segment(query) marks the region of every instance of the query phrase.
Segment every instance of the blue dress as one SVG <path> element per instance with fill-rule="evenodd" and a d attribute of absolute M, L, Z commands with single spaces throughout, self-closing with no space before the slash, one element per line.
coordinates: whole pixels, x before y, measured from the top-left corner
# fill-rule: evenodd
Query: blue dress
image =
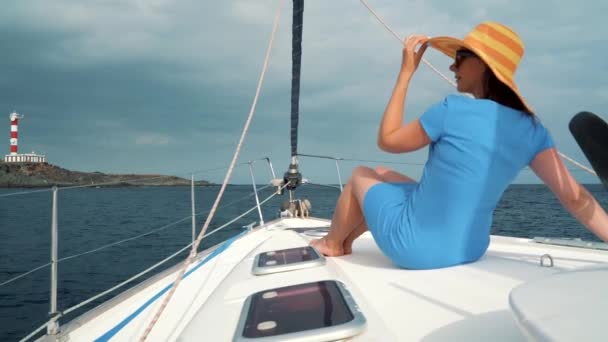
<path fill-rule="evenodd" d="M 381 250 L 398 266 L 411 269 L 427 269 L 444 267 L 471 262 L 479 259 L 488 248 L 493 212 L 505 189 L 524 167 L 528 166 L 539 152 L 555 145 L 547 129 L 536 118 L 489 100 L 452 95 L 429 108 L 420 118 L 421 125 L 431 140 L 428 158 L 419 183 L 380 183 L 370 188 L 366 194 L 363 203 L 363 213 L 370 231 Z"/>

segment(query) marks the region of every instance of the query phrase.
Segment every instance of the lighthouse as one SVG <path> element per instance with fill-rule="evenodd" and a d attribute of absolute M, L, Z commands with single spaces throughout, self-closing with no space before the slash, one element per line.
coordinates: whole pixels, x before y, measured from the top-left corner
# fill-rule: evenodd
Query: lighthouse
<path fill-rule="evenodd" d="M 10 124 L 11 122 L 10 131 L 10 155 L 17 155 L 18 153 L 18 121 L 23 118 L 23 115 L 18 114 L 17 112 L 14 112 L 10 114 Z"/>
<path fill-rule="evenodd" d="M 4 161 L 8 163 L 43 163 L 47 161 L 44 155 L 38 155 L 33 152 L 28 154 L 18 154 L 18 124 L 19 120 L 23 118 L 23 115 L 14 112 L 9 115 L 10 121 L 10 154 L 6 155 Z"/>

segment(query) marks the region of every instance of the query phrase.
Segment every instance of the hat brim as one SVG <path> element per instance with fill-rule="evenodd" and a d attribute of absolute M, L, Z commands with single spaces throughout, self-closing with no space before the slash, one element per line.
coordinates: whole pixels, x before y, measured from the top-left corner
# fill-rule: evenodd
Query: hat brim
<path fill-rule="evenodd" d="M 474 51 L 462 40 L 451 37 L 443 36 L 435 37 L 428 40 L 427 44 L 445 54 L 450 58 L 454 58 L 457 50 L 463 48 L 469 49 L 472 51 Z"/>
<path fill-rule="evenodd" d="M 492 63 L 488 63 L 485 59 L 485 54 L 461 40 L 456 38 L 445 36 L 438 36 L 430 39 L 426 42 L 429 46 L 434 48 L 451 58 L 455 58 L 456 52 L 460 49 L 464 48 L 477 54 L 488 66 L 499 80 L 510 88 L 516 95 L 523 105 L 527 112 L 533 114 L 534 112 L 532 108 L 527 103 L 519 91 L 513 80 L 505 78 L 498 70 L 493 67 Z"/>

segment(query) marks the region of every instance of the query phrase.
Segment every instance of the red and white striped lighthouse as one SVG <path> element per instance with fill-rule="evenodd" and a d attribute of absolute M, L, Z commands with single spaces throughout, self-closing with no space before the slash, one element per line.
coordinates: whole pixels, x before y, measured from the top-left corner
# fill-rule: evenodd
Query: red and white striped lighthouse
<path fill-rule="evenodd" d="M 11 127 L 10 138 L 10 155 L 14 155 L 18 154 L 18 120 L 24 117 L 21 115 L 15 112 L 14 112 L 10 114 Z"/>
<path fill-rule="evenodd" d="M 10 114 L 11 129 L 10 134 L 10 154 L 5 155 L 4 162 L 9 163 L 46 163 L 46 157 L 43 155 L 39 155 L 34 152 L 31 153 L 21 154 L 18 153 L 18 121 L 24 117 L 23 115 L 14 112 Z"/>

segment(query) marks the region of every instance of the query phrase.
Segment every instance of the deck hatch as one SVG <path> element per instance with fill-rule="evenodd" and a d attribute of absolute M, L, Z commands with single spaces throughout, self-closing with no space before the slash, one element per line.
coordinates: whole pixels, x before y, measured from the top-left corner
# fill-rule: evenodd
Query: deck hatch
<path fill-rule="evenodd" d="M 273 273 L 289 271 L 311 267 L 321 266 L 325 264 L 325 258 L 321 255 L 313 248 L 309 246 L 301 247 L 265 252 L 259 254 L 254 258 L 252 273 L 256 275 L 261 275 Z"/>
<path fill-rule="evenodd" d="M 342 283 L 328 280 L 265 290 L 249 296 L 245 301 L 235 335 L 234 341 L 288 341 L 292 340 L 303 341 L 334 341 L 354 336 L 362 332 L 365 327 L 366 321 L 349 292 Z"/>

